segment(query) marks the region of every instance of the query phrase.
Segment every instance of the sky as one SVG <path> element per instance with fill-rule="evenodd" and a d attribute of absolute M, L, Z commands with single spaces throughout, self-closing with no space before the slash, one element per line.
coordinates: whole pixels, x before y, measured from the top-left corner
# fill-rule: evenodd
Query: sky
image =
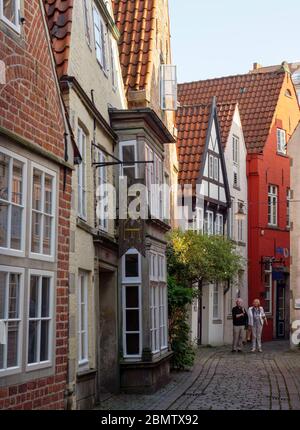
<path fill-rule="evenodd" d="M 178 68 L 178 82 L 185 82 L 248 72 L 252 67 L 254 62 L 264 65 L 280 64 L 285 60 L 289 62 L 300 61 L 300 0 L 169 0 L 171 27 L 173 62 Z"/>

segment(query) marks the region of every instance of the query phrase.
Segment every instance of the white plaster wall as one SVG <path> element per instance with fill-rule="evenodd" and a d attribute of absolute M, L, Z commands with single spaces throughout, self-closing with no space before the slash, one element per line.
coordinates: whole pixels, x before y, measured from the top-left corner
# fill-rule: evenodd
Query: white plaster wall
<path fill-rule="evenodd" d="M 290 279 L 291 297 L 290 308 L 291 322 L 300 321 L 300 309 L 295 309 L 295 302 L 296 300 L 300 301 L 300 183 L 299 179 L 300 175 L 300 123 L 294 134 L 288 144 L 288 153 L 292 160 L 291 173 L 291 188 L 292 192 L 291 213 L 292 228 L 291 229 L 291 254 L 292 258 L 290 270 Z M 300 344 L 300 335 L 298 338 Z M 296 346 L 291 343 L 294 348 Z"/>
<path fill-rule="evenodd" d="M 225 160 L 226 164 L 231 197 L 233 197 L 236 203 L 232 211 L 234 215 L 238 209 L 237 202 L 241 201 L 245 202 L 245 212 L 248 213 L 248 209 L 247 205 L 248 199 L 247 168 L 247 154 L 238 107 L 237 106 L 225 150 Z M 245 266 L 244 275 L 241 282 L 242 286 L 236 283 L 232 286 L 232 290 L 228 292 L 224 298 L 224 343 L 232 343 L 232 327 L 231 310 L 235 303 L 236 294 L 238 288 L 247 308 L 248 303 L 248 272 L 247 268 L 248 248 L 248 223 L 246 218 L 244 225 L 244 238 L 245 246 L 237 246 L 238 251 L 245 261 Z M 233 169 L 232 152 L 233 154 L 232 141 L 233 135 L 239 137 L 240 143 L 240 156 L 239 160 L 240 168 L 240 185 L 239 189 L 233 187 Z M 234 239 L 237 239 L 237 222 L 233 217 L 234 228 L 235 234 Z"/>

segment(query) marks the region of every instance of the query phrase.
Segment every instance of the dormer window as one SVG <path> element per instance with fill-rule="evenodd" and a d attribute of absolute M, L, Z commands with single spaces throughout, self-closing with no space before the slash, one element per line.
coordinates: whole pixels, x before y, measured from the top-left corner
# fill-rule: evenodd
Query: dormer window
<path fill-rule="evenodd" d="M 286 134 L 285 130 L 277 128 L 277 151 L 278 153 L 286 155 Z"/>
<path fill-rule="evenodd" d="M 20 31 L 20 0 L 0 0 L 0 17 L 2 21 L 3 21 L 11 27 L 18 32 Z"/>

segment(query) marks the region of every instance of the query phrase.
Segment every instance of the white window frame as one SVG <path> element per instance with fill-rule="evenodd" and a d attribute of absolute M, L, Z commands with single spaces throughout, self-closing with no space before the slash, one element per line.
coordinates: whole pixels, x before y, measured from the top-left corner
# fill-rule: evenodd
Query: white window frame
<path fill-rule="evenodd" d="M 89 11 L 88 0 L 83 0 L 83 11 L 84 17 L 85 33 L 86 41 L 89 47 L 91 47 L 91 38 L 92 40 L 91 31 L 90 20 Z"/>
<path fill-rule="evenodd" d="M 54 294 L 55 286 L 54 282 L 55 278 L 53 272 L 33 269 L 29 269 L 28 274 L 28 291 L 27 314 L 27 332 L 26 355 L 26 372 L 34 371 L 34 370 L 47 368 L 52 366 L 53 360 L 53 355 L 55 347 L 54 328 L 55 317 Z M 28 363 L 28 355 L 29 347 L 28 349 L 29 339 L 29 322 L 32 320 L 40 321 L 47 319 L 49 322 L 49 342 L 48 346 L 49 350 L 49 360 L 41 362 Z M 34 318 L 30 318 L 30 292 L 31 276 L 46 277 L 50 279 L 49 311 L 50 317 L 44 318 L 40 317 Z M 41 307 L 41 289 L 39 285 L 39 304 Z M 40 330 L 39 328 L 38 341 L 39 346 L 38 351 L 40 350 Z"/>
<path fill-rule="evenodd" d="M 103 232 L 108 232 L 108 218 L 105 217 L 105 206 L 98 200 L 99 215 L 100 215 L 98 219 L 97 220 L 97 224 L 100 230 L 105 231 Z M 97 181 L 97 187 L 108 184 L 108 173 L 107 175 L 108 166 L 98 166 L 96 175 Z M 97 158 L 97 162 L 99 163 L 103 163 L 107 162 L 107 158 L 103 151 L 99 149 L 96 150 Z M 105 193 L 109 192 L 106 189 Z"/>
<path fill-rule="evenodd" d="M 109 39 L 110 59 L 111 72 L 112 88 L 115 93 L 118 87 L 118 74 L 116 57 L 115 52 L 115 44 L 114 39 L 112 35 L 110 35 Z"/>
<path fill-rule="evenodd" d="M 209 159 L 208 174 L 210 179 L 214 179 L 214 156 L 211 154 L 209 154 Z"/>
<path fill-rule="evenodd" d="M 157 282 L 158 280 L 158 261 L 157 263 L 158 256 L 156 252 L 152 251 L 150 251 L 150 260 L 149 264 L 150 268 L 149 273 L 150 271 L 150 281 L 152 281 Z"/>
<path fill-rule="evenodd" d="M 238 229 L 238 242 L 242 242 L 242 244 L 245 240 L 244 239 L 244 224 L 243 220 L 239 220 L 237 221 Z"/>
<path fill-rule="evenodd" d="M 89 361 L 89 341 L 88 318 L 88 293 L 89 277 L 89 273 L 80 270 L 78 274 L 77 301 L 78 331 L 77 329 L 78 341 L 78 363 L 79 367 L 88 367 Z M 81 354 L 82 350 L 82 336 L 84 333 L 84 347 L 86 356 L 83 358 Z M 85 306 L 84 321 L 82 321 L 82 317 L 81 308 L 83 304 Z M 84 297 L 82 297 L 81 293 L 82 281 L 84 284 Z"/>
<path fill-rule="evenodd" d="M 218 284 L 216 282 L 212 287 L 212 316 L 213 321 L 216 321 L 221 319 L 220 299 L 220 289 Z M 215 310 L 217 307 L 217 315 L 215 315 Z M 217 302 L 216 300 L 217 297 Z"/>
<path fill-rule="evenodd" d="M 122 283 L 127 284 L 137 284 L 141 282 L 141 276 L 142 278 L 141 269 L 141 255 L 137 250 L 132 248 L 133 249 L 130 249 L 123 255 L 122 260 Z M 125 268 L 126 260 L 126 255 L 138 255 L 138 276 L 136 277 L 126 277 L 126 266 Z"/>
<path fill-rule="evenodd" d="M 269 284 L 267 285 L 264 277 L 264 283 L 266 294 L 266 298 L 267 296 L 267 291 L 269 291 L 269 299 L 265 298 L 265 313 L 268 315 L 272 315 L 273 311 L 272 309 L 273 307 L 273 302 L 272 304 L 273 298 L 273 285 L 272 268 L 272 264 L 270 263 L 266 263 L 269 264 L 269 268 L 264 270 L 265 274 L 264 275 L 269 277 Z M 268 309 L 266 309 L 266 302 L 269 302 L 270 308 Z"/>
<path fill-rule="evenodd" d="M 160 327 L 160 350 L 162 351 L 167 349 L 168 347 L 168 289 L 167 285 L 160 285 L 160 307 L 159 311 Z"/>
<path fill-rule="evenodd" d="M 11 244 L 11 205 L 17 206 L 23 208 L 22 221 L 21 230 L 22 228 L 21 243 L 21 250 L 16 250 L 9 247 L 0 247 L 0 254 L 5 255 L 9 255 L 23 257 L 25 256 L 25 242 L 26 234 L 27 198 L 27 188 L 28 190 L 27 181 L 27 167 L 28 169 L 27 159 L 1 146 L 0 151 L 1 152 L 12 159 L 15 159 L 23 163 L 23 198 L 22 205 L 18 205 L 10 203 L 11 185 L 12 185 L 9 181 L 8 197 L 8 201 L 2 200 L 3 202 L 7 203 L 9 207 L 8 216 L 8 235 Z M 9 176 L 13 175 L 12 174 L 12 164 L 10 161 L 9 172 Z"/>
<path fill-rule="evenodd" d="M 224 219 L 223 215 L 218 213 L 215 218 L 215 234 L 223 236 L 224 234 Z"/>
<path fill-rule="evenodd" d="M 240 174 L 239 170 L 240 166 L 240 153 L 239 155 L 240 147 L 240 141 L 238 137 L 234 135 L 233 134 L 232 143 L 232 148 L 233 168 L 233 186 L 235 187 L 239 187 L 240 183 Z"/>
<path fill-rule="evenodd" d="M 204 214 L 203 208 L 197 207 L 195 209 L 195 213 L 193 217 L 193 226 L 192 224 L 193 231 L 200 233 L 203 233 L 204 229 L 204 218 L 203 214 Z"/>
<path fill-rule="evenodd" d="M 287 154 L 287 148 L 286 135 L 286 131 L 282 129 L 278 128 L 277 129 L 277 153 L 285 155 Z"/>
<path fill-rule="evenodd" d="M 268 188 L 268 225 L 271 227 L 277 227 L 278 225 L 278 190 L 279 192 L 278 186 L 274 185 L 269 185 Z"/>
<path fill-rule="evenodd" d="M 160 67 L 160 106 L 163 111 L 176 111 L 177 109 L 178 98 L 177 89 L 177 68 L 175 65 L 165 64 L 161 64 Z"/>
<path fill-rule="evenodd" d="M 214 235 L 214 212 L 209 210 L 207 210 L 206 213 L 206 234 L 210 235 Z"/>
<path fill-rule="evenodd" d="M 3 0 L 0 0 L 0 19 L 10 27 L 18 33 L 22 32 L 21 31 L 20 18 L 20 0 L 15 0 L 15 9 L 16 23 L 14 23 L 9 20 L 4 16 L 3 9 Z"/>
<path fill-rule="evenodd" d="M 107 44 L 107 27 L 105 22 L 98 8 L 94 2 L 93 7 L 93 21 L 94 35 L 94 39 L 96 58 L 101 68 L 106 76 L 108 76 L 108 67 Z M 99 38 L 100 39 L 100 43 L 96 40 Z"/>
<path fill-rule="evenodd" d="M 19 321 L 19 325 L 18 348 L 18 365 L 14 367 L 10 368 L 0 369 L 0 378 L 11 375 L 21 373 L 22 369 L 22 361 L 23 363 L 22 351 L 23 341 L 22 343 L 24 320 L 23 312 L 24 308 L 24 281 L 25 269 L 17 267 L 11 266 L 4 266 L 0 265 L 0 271 L 8 274 L 15 274 L 20 275 L 20 281 L 19 304 L 19 318 L 15 320 L 1 320 L 4 321 Z M 6 310 L 8 307 L 8 297 L 6 293 Z M 7 290 L 7 284 L 6 287 Z"/>
<path fill-rule="evenodd" d="M 159 270 L 159 274 L 158 278 L 160 282 L 166 282 L 167 279 L 166 278 L 167 273 L 166 266 L 166 258 L 164 254 L 158 254 Z"/>
<path fill-rule="evenodd" d="M 292 199 L 291 189 L 289 188 L 287 188 L 287 199 L 286 216 L 286 226 L 289 230 L 291 227 L 291 197 Z"/>
<path fill-rule="evenodd" d="M 122 162 L 123 160 L 123 147 L 129 146 L 133 146 L 134 148 L 134 154 L 135 160 L 132 161 L 137 161 L 137 141 L 135 140 L 130 140 L 128 141 L 121 141 L 119 145 L 119 158 Z M 127 168 L 134 168 L 134 173 L 136 179 L 137 177 L 137 165 L 135 162 L 135 164 L 124 166 L 123 163 L 120 167 L 120 176 L 124 177 L 124 167 Z"/>
<path fill-rule="evenodd" d="M 77 176 L 77 183 L 78 191 L 77 196 L 78 200 L 77 205 L 77 213 L 79 217 L 85 221 L 87 221 L 87 171 L 86 167 L 87 165 L 86 161 L 87 149 L 87 136 L 82 127 L 78 124 L 77 131 L 77 138 L 78 148 L 80 152 L 82 158 L 82 162 L 78 165 Z"/>
<path fill-rule="evenodd" d="M 57 206 L 57 176 L 56 172 L 47 168 L 42 165 L 32 162 L 31 165 L 31 173 L 30 180 L 31 184 L 30 207 L 30 223 L 29 227 L 30 231 L 30 243 L 29 254 L 30 258 L 39 260 L 46 261 L 54 262 L 56 254 L 56 239 L 57 235 L 56 228 Z M 32 214 L 35 210 L 34 211 L 32 203 L 33 191 L 33 176 L 34 168 L 42 172 L 43 184 L 41 194 L 41 203 L 42 211 L 36 211 L 42 215 L 41 228 L 41 250 L 43 246 L 44 229 L 44 225 L 43 221 L 45 216 L 51 216 L 44 212 L 44 178 L 46 174 L 52 177 L 52 207 L 53 209 L 51 217 L 52 217 L 52 232 L 50 244 L 51 250 L 51 255 L 39 253 L 32 252 Z"/>
<path fill-rule="evenodd" d="M 122 329 L 123 331 L 123 355 L 125 359 L 140 359 L 142 355 L 142 307 L 141 288 L 140 284 L 129 283 L 122 285 L 122 297 L 123 319 Z M 139 331 L 126 331 L 126 314 L 127 310 L 139 310 Z M 138 292 L 139 298 L 138 302 L 139 306 L 138 308 L 126 308 L 126 288 L 138 288 Z M 129 334 L 139 334 L 139 354 L 127 354 L 127 350 L 126 335 Z"/>
<path fill-rule="evenodd" d="M 149 293 L 150 293 L 150 328 L 151 346 L 151 350 L 153 354 L 159 353 L 160 349 L 160 312 L 159 314 L 160 308 L 160 290 L 159 283 L 155 285 L 151 285 Z"/>
<path fill-rule="evenodd" d="M 220 164 L 219 159 L 218 157 L 214 157 L 213 166 L 214 164 L 213 170 L 214 174 L 213 172 L 213 179 L 218 182 L 219 182 L 219 168 Z"/>

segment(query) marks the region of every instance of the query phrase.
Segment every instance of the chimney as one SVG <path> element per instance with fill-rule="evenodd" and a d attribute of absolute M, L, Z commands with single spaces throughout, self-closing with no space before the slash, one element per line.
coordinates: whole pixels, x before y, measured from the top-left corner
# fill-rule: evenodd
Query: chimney
<path fill-rule="evenodd" d="M 262 65 L 256 62 L 253 64 L 253 70 L 256 71 L 254 70 L 258 70 L 263 67 L 262 66 Z"/>

